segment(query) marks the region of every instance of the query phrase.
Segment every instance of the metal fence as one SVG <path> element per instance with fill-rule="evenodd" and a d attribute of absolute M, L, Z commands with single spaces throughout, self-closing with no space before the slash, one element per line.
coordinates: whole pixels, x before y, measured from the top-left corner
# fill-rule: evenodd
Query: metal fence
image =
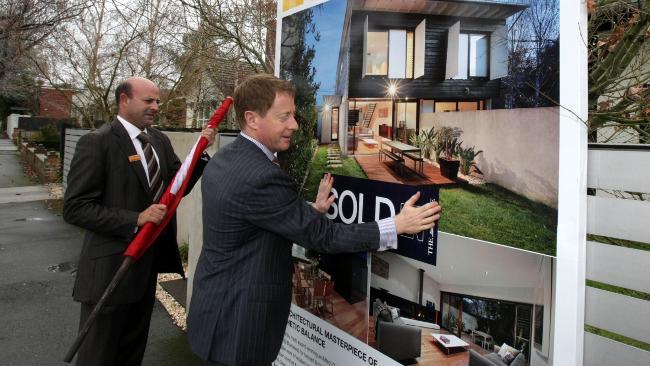
<path fill-rule="evenodd" d="M 70 167 L 73 156 L 76 149 L 76 145 L 80 137 L 91 131 L 88 129 L 65 128 L 65 134 L 63 150 L 63 185 L 64 191 L 67 187 L 67 177 Z"/>

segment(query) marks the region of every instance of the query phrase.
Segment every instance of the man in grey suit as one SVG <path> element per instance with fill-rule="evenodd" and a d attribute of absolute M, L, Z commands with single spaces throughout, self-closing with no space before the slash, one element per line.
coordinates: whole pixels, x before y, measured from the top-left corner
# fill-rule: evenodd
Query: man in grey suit
<path fill-rule="evenodd" d="M 268 75 L 256 75 L 239 84 L 234 94 L 234 104 L 242 132 L 235 141 L 219 151 L 206 167 L 202 182 L 203 202 L 203 248 L 196 268 L 192 298 L 188 318 L 188 336 L 193 350 L 209 365 L 268 365 L 274 361 L 280 349 L 288 318 L 292 291 L 292 242 L 323 253 L 356 252 L 396 248 L 399 233 L 416 233 L 431 228 L 439 218 L 440 207 L 434 202 L 415 208 L 419 194 L 413 195 L 397 216 L 375 222 L 353 225 L 334 224 L 323 215 L 335 199 L 329 195 L 333 179 L 328 175 L 322 180 L 316 201 L 311 206 L 300 199 L 293 181 L 278 165 L 275 153 L 289 149 L 291 134 L 299 128 L 295 120 L 294 89 L 290 83 Z"/>
<path fill-rule="evenodd" d="M 115 92 L 119 112 L 115 120 L 84 136 L 78 142 L 68 176 L 68 184 L 64 199 L 64 220 L 87 230 L 80 256 L 73 292 L 74 301 L 81 302 L 80 328 L 84 323 L 120 265 L 125 250 L 139 228 L 148 222 L 159 224 L 166 214 L 166 206 L 156 203 L 161 193 L 174 176 L 181 164 L 173 149 L 168 137 L 152 127 L 160 103 L 158 86 L 146 79 L 134 77 L 120 83 Z M 184 275 L 176 240 L 176 226 L 174 218 L 151 248 L 131 267 L 107 302 L 78 352 L 77 365 L 140 365 L 144 354 L 155 293 L 157 274 L 163 272 L 176 272 Z M 190 188 L 198 179 L 207 161 L 201 159 L 190 182 Z M 215 137 L 215 129 L 207 128 L 201 133 L 212 143 Z"/>

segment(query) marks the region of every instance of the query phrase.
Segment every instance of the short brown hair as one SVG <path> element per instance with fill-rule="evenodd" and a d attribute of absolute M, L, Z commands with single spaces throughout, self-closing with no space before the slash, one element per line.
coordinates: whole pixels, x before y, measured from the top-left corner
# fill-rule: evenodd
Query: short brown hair
<path fill-rule="evenodd" d="M 125 80 L 121 82 L 120 82 L 115 91 L 116 112 L 119 113 L 119 108 L 120 98 L 121 94 L 126 94 L 128 98 L 132 98 L 133 96 L 133 88 L 129 80 Z"/>
<path fill-rule="evenodd" d="M 279 79 L 272 75 L 268 74 L 257 74 L 248 78 L 236 87 L 234 94 L 234 105 L 237 119 L 241 128 L 244 128 L 245 124 L 244 112 L 249 111 L 253 111 L 264 117 L 271 107 L 277 94 L 284 93 L 288 94 L 293 98 L 295 95 L 295 88 L 291 83 L 285 80 Z"/>

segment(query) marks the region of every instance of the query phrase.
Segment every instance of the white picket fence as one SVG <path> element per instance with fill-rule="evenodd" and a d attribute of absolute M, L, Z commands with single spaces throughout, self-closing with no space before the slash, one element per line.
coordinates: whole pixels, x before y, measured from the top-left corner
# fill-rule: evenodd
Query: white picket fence
<path fill-rule="evenodd" d="M 650 193 L 650 146 L 628 145 L 607 146 L 593 145 L 589 147 L 588 164 L 588 187 L 605 190 Z M 650 344 L 650 301 L 624 295 L 587 286 L 585 297 L 585 324 Z M 650 251 L 588 241 L 586 255 L 586 278 L 590 280 L 634 290 L 650 293 Z M 597 235 L 646 243 L 650 243 L 650 201 L 644 201 L 612 197 L 598 193 L 594 196 L 588 196 L 587 233 Z M 646 366 L 650 364 L 650 352 L 604 337 L 585 331 L 584 352 L 584 365 L 594 366 L 617 365 L 641 365 Z"/>
<path fill-rule="evenodd" d="M 67 187 L 67 177 L 70 167 L 70 165 L 76 149 L 76 145 L 80 137 L 91 131 L 88 129 L 79 129 L 67 128 L 65 131 L 65 135 L 63 163 L 63 183 L 64 191 Z"/>

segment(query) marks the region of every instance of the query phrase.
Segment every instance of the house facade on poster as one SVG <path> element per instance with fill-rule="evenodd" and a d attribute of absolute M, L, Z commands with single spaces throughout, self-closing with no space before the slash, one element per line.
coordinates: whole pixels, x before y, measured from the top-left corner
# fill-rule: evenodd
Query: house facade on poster
<path fill-rule="evenodd" d="M 345 136 L 350 126 L 357 126 L 357 133 L 378 133 L 381 137 L 408 142 L 408 137 L 420 130 L 422 121 L 430 119 L 437 112 L 469 111 L 502 108 L 505 102 L 501 96 L 501 78 L 508 75 L 508 55 L 506 19 L 526 9 L 525 5 L 514 3 L 447 1 L 419 1 L 399 2 L 384 0 L 370 2 L 351 0 L 348 4 L 341 46 L 342 54 L 349 53 L 348 57 L 339 57 L 339 75 L 337 91 L 345 90 L 340 96 L 347 107 L 339 116 L 337 137 Z M 330 137 L 332 122 L 323 120 L 321 142 L 338 140 Z M 344 151 L 357 150 L 347 145 L 345 139 L 337 138 Z"/>

